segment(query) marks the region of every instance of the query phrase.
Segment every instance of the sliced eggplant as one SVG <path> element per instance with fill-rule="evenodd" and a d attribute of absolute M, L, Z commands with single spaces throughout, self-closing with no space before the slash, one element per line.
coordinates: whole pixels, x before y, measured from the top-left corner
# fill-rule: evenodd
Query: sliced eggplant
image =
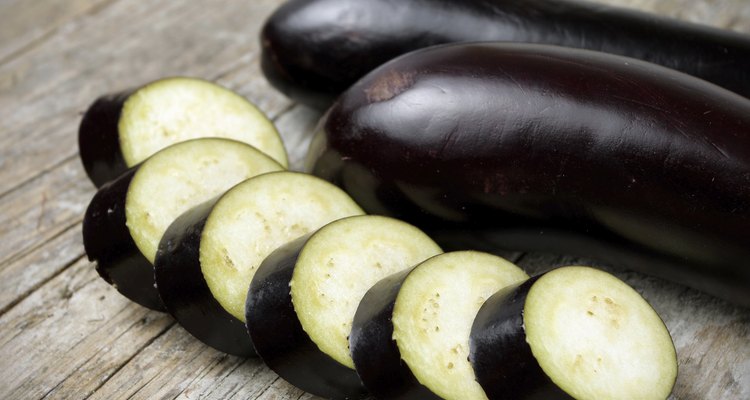
<path fill-rule="evenodd" d="M 267 172 L 283 170 L 283 166 L 248 144 L 228 139 L 214 138 L 204 138 L 186 141 L 168 147 L 158 152 L 114 181 L 101 187 L 89 205 L 84 218 L 83 227 L 84 246 L 89 259 L 97 263 L 97 270 L 102 277 L 126 297 L 146 307 L 163 310 L 163 305 L 154 286 L 153 264 L 160 239 L 167 228 L 178 216 L 192 207 L 217 196 L 242 180 Z"/>
<path fill-rule="evenodd" d="M 459 251 L 444 254 L 428 259 L 411 270 L 378 283 L 363 299 L 357 312 L 351 338 L 352 352 L 357 369 L 367 388 L 378 397 L 406 399 L 440 398 L 447 399 L 486 399 L 484 393 L 476 381 L 468 360 L 470 328 L 477 312 L 486 299 L 499 290 L 511 284 L 528 279 L 527 275 L 518 267 L 502 258 L 486 253 L 471 251 Z"/>
<path fill-rule="evenodd" d="M 166 146 L 190 139 L 202 137 L 224 137 L 248 143 L 265 153 L 285 167 L 287 166 L 287 155 L 280 137 L 274 125 L 255 106 L 239 95 L 225 88 L 200 79 L 176 77 L 158 80 L 138 88 L 100 97 L 89 108 L 82 119 L 79 129 L 79 143 L 80 155 L 85 169 L 92 182 L 98 187 L 122 174 L 126 169 L 139 163 Z"/>
<path fill-rule="evenodd" d="M 413 226 L 397 220 L 379 216 L 357 216 L 332 222 L 314 233 L 283 246 L 275 251 L 262 263 L 251 284 L 247 300 L 247 326 L 257 353 L 280 376 L 301 389 L 326 398 L 342 399 L 363 397 L 366 393 L 356 372 L 349 351 L 348 338 L 355 312 L 360 300 L 372 285 L 391 274 L 409 268 L 427 258 L 440 253 L 441 249 L 425 234 Z"/>
<path fill-rule="evenodd" d="M 686 284 L 743 305 L 750 306 L 750 147 L 750 100 L 690 76 L 640 61 L 590 51 L 528 44 L 486 43 L 441 46 L 404 55 L 372 72 L 343 94 L 325 116 L 310 148 L 309 167 L 317 175 L 340 185 L 367 211 L 402 219 L 425 230 L 447 250 L 455 237 L 463 243 L 478 237 L 499 249 L 541 251 L 582 256 Z"/>
<path fill-rule="evenodd" d="M 667 328 L 654 310 L 634 289 L 608 273 L 587 267 L 563 267 L 502 290 L 490 298 L 479 311 L 471 331 L 470 358 L 478 381 L 490 399 L 664 399 L 669 396 L 677 376 L 677 362 L 675 348 Z"/>
<path fill-rule="evenodd" d="M 235 186 L 219 198 L 197 206 L 174 221 L 161 240 L 154 265 L 158 291 L 167 309 L 186 330 L 202 341 L 224 352 L 241 356 L 250 356 L 255 354 L 244 324 L 245 318 L 244 308 L 249 285 L 256 270 L 266 256 L 278 247 L 339 218 L 362 214 L 362 210 L 347 194 L 334 185 L 313 176 L 299 173 L 283 171 L 264 174 L 247 180 Z"/>

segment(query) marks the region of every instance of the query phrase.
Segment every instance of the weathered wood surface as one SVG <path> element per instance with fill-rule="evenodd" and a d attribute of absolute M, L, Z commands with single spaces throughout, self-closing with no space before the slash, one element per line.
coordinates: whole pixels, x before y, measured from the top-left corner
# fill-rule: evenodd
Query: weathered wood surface
<path fill-rule="evenodd" d="M 298 169 L 318 113 L 292 103 L 267 85 L 259 71 L 257 33 L 264 19 L 282 0 L 171 1 L 165 0 L 0 0 L 0 399 L 72 398 L 287 399 L 314 398 L 288 385 L 256 359 L 242 359 L 222 354 L 195 340 L 166 315 L 144 309 L 123 298 L 99 278 L 83 253 L 80 234 L 82 214 L 94 191 L 77 160 L 76 134 L 81 112 L 100 94 L 135 86 L 166 75 L 188 75 L 214 80 L 246 96 L 275 120 L 289 149 L 292 166 Z M 613 271 L 640 291 L 662 315 L 677 344 L 681 372 L 673 396 L 678 399 L 750 399 L 750 312 L 684 287 L 634 273 Z M 742 0 L 600 0 L 607 3 L 635 7 L 690 20 L 750 33 L 750 2 Z M 530 273 L 553 266 L 584 261 L 538 254 L 512 255 Z"/>

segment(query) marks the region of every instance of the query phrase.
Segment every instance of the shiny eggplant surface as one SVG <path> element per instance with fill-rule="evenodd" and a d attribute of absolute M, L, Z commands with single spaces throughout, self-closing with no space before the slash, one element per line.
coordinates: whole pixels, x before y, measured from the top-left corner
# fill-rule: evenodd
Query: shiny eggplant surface
<path fill-rule="evenodd" d="M 750 100 L 694 77 L 636 60 L 589 51 L 541 45 L 489 44 L 448 45 L 415 52 L 383 65 L 344 93 L 321 121 L 307 158 L 310 171 L 343 187 L 367 212 L 402 218 L 433 234 L 445 249 L 454 249 L 446 237 L 475 238 L 496 247 L 519 250 L 538 250 L 585 256 L 680 282 L 750 307 L 750 159 Z"/>
<path fill-rule="evenodd" d="M 186 211 L 217 196 L 236 184 L 248 178 L 265 173 L 284 169 L 279 164 L 252 146 L 237 141 L 220 138 L 200 138 L 177 143 L 161 150 L 113 181 L 107 183 L 99 189 L 88 206 L 83 223 L 83 239 L 85 249 L 90 260 L 95 261 L 100 275 L 125 296 L 142 305 L 153 309 L 164 310 L 164 306 L 155 287 L 153 266 L 160 241 L 171 223 Z"/>
<path fill-rule="evenodd" d="M 82 118 L 78 136 L 80 156 L 86 173 L 96 187 L 100 187 L 107 182 L 122 174 L 128 167 L 123 157 L 120 145 L 118 131 L 118 125 L 124 104 L 132 92 L 128 91 L 102 96 L 91 105 Z"/>
<path fill-rule="evenodd" d="M 294 100 L 322 109 L 326 108 L 336 96 L 374 68 L 399 55 L 418 49 L 438 44 L 481 41 L 508 41 L 547 44 L 600 51 L 644 60 L 691 74 L 750 98 L 750 36 L 652 15 L 646 13 L 576 0 L 366 0 L 292 0 L 283 5 L 268 20 L 262 32 L 262 65 L 264 73 L 272 84 Z"/>
<path fill-rule="evenodd" d="M 370 289 L 359 304 L 349 340 L 352 357 L 364 384 L 379 399 L 404 399 L 487 400 L 486 394 L 478 383 L 472 366 L 468 360 L 470 333 L 473 321 L 484 301 L 502 288 L 528 279 L 527 275 L 515 265 L 499 257 L 490 254 L 472 251 L 459 251 L 437 255 L 426 260 L 414 267 L 381 280 Z"/>
<path fill-rule="evenodd" d="M 372 287 L 361 301 L 353 322 L 350 340 L 351 354 L 360 377 L 368 389 L 376 398 L 408 400 L 439 400 L 440 398 L 420 383 L 402 359 L 398 348 L 393 338 L 393 325 L 392 318 L 395 302 L 402 283 L 411 271 L 411 269 L 393 275 L 382 280 Z"/>
<path fill-rule="evenodd" d="M 96 270 L 103 279 L 112 285 L 124 296 L 147 308 L 164 311 L 164 306 L 154 286 L 153 266 L 138 249 L 126 225 L 125 200 L 128 189 L 138 167 L 129 170 L 117 179 L 106 184 L 95 194 L 87 209 L 83 223 L 83 243 L 89 260 L 96 261 Z"/>
<path fill-rule="evenodd" d="M 610 274 L 589 267 L 571 266 L 557 269 L 503 289 L 493 295 L 481 306 L 471 329 L 469 358 L 478 382 L 489 399 L 632 399 L 666 399 L 674 386 L 677 373 L 677 359 L 674 345 L 665 325 L 650 305 L 633 289 Z"/>
<path fill-rule="evenodd" d="M 360 208 L 341 189 L 311 175 L 285 171 L 278 171 L 254 177 L 236 185 L 216 199 L 201 204 L 184 213 L 171 224 L 161 239 L 154 263 L 157 288 L 166 308 L 186 330 L 205 343 L 224 352 L 241 356 L 251 356 L 255 354 L 245 327 L 245 306 L 247 291 L 256 269 L 266 256 L 281 245 L 337 219 L 363 213 Z"/>
<path fill-rule="evenodd" d="M 222 137 L 239 141 L 252 145 L 286 167 L 287 156 L 279 135 L 274 126 L 255 106 L 239 95 L 218 85 L 200 79 L 180 77 L 172 77 L 158 80 L 134 89 L 99 97 L 89 108 L 81 120 L 78 139 L 81 159 L 85 170 L 92 182 L 98 187 L 120 175 L 129 167 L 136 165 L 158 151 L 173 144 L 201 137 Z"/>
<path fill-rule="evenodd" d="M 161 240 L 154 264 L 154 274 L 157 288 L 166 308 L 186 330 L 205 343 L 223 352 L 240 356 L 256 356 L 243 322 L 239 320 L 226 311 L 212 295 L 203 275 L 199 259 L 200 238 L 207 219 L 216 201 L 216 199 L 197 206 L 183 214 L 171 224 Z"/>
<path fill-rule="evenodd" d="M 295 311 L 289 288 L 298 256 L 310 235 L 306 235 L 277 249 L 266 258 L 258 269 L 253 279 L 248 292 L 246 310 L 246 321 L 249 334 L 256 352 L 271 369 L 296 387 L 319 396 L 331 399 L 348 399 L 365 398 L 366 392 L 358 376 L 354 370 L 338 362 L 320 350 L 303 329 Z"/>

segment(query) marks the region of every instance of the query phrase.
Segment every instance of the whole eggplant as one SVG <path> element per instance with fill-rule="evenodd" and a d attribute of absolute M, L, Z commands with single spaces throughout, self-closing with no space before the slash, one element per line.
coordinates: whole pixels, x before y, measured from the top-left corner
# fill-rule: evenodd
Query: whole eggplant
<path fill-rule="evenodd" d="M 280 7 L 268 20 L 262 32 L 262 65 L 265 75 L 274 86 L 296 101 L 323 109 L 330 105 L 335 97 L 367 73 L 388 60 L 410 51 L 438 44 L 480 41 L 513 41 L 556 45 L 600 51 L 644 60 L 688 73 L 750 98 L 750 36 L 626 9 L 577 0 L 292 0 Z"/>
<path fill-rule="evenodd" d="M 591 51 L 531 44 L 482 43 L 441 46 L 414 52 L 383 65 L 344 93 L 321 120 L 308 156 L 308 170 L 343 187 L 367 212 L 402 218 L 433 234 L 444 248 L 537 250 L 584 256 L 677 281 L 750 307 L 750 100 L 699 79 L 649 63 Z"/>

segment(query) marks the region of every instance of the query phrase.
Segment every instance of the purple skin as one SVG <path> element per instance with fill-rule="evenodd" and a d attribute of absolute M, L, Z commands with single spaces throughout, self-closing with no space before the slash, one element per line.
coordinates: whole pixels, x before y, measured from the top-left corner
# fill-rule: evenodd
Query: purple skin
<path fill-rule="evenodd" d="M 88 108 L 81 121 L 78 138 L 80 156 L 86 173 L 97 188 L 118 177 L 128 169 L 121 152 L 118 125 L 123 105 L 133 91 L 131 90 L 100 97 Z"/>
<path fill-rule="evenodd" d="M 470 339 L 470 351 L 469 358 L 478 381 L 490 400 L 498 399 L 553 400 L 569 400 L 573 398 L 563 391 L 545 374 L 532 352 L 526 338 L 523 320 L 524 305 L 529 290 L 539 276 L 521 283 L 507 287 L 490 297 L 481 308 L 473 324 Z"/>
<path fill-rule="evenodd" d="M 351 353 L 357 372 L 368 391 L 377 398 L 399 400 L 439 400 L 440 398 L 418 382 L 409 368 L 401 359 L 400 353 L 393 338 L 393 329 L 392 316 L 396 298 L 399 290 L 411 270 L 409 269 L 385 278 L 372 287 L 361 300 L 354 318 L 351 333 L 349 338 Z"/>
<path fill-rule="evenodd" d="M 368 213 L 383 214 L 408 221 L 432 234 L 445 249 L 454 249 L 448 236 L 466 239 L 473 236 L 508 250 L 535 250 L 583 256 L 680 282 L 750 307 L 750 234 L 750 100 L 699 79 L 652 64 L 608 54 L 543 45 L 486 43 L 442 46 L 410 53 L 378 68 L 343 94 L 321 121 L 307 158 L 311 172 L 344 188 Z"/>
<path fill-rule="evenodd" d="M 546 44 L 600 51 L 644 60 L 683 72 L 711 82 L 750 98 L 750 36 L 662 17 L 641 12 L 581 1 L 559 0 L 366 0 L 292 0 L 281 6 L 268 20 L 262 32 L 262 68 L 269 81 L 293 100 L 321 109 L 327 108 L 338 95 L 371 70 L 391 59 L 411 51 L 439 44 L 482 41 L 504 41 Z"/>
<path fill-rule="evenodd" d="M 275 250 L 263 261 L 256 272 L 249 289 L 246 306 L 246 318 L 248 331 L 257 353 L 268 366 L 282 378 L 298 388 L 315 395 L 330 399 L 353 399 L 364 398 L 367 394 L 356 372 L 338 362 L 320 350 L 304 331 L 296 315 L 292 302 L 289 286 L 298 256 L 311 233 L 291 242 Z"/>
<path fill-rule="evenodd" d="M 145 307 L 160 311 L 165 311 L 164 305 L 160 299 L 155 286 L 153 267 L 136 246 L 126 225 L 125 202 L 128 188 L 138 167 L 133 167 L 118 178 L 106 184 L 99 189 L 87 208 L 83 223 L 83 237 L 84 247 L 89 259 L 95 262 L 97 271 L 101 277 L 127 298 Z"/>
<path fill-rule="evenodd" d="M 185 329 L 198 339 L 216 349 L 226 353 L 243 357 L 256 356 L 244 323 L 227 312 L 213 296 L 203 276 L 199 258 L 199 254 L 201 235 L 207 219 L 216 202 L 215 199 L 194 207 L 181 215 L 169 226 L 159 245 L 154 264 L 156 285 L 160 296 L 168 311 Z"/>

